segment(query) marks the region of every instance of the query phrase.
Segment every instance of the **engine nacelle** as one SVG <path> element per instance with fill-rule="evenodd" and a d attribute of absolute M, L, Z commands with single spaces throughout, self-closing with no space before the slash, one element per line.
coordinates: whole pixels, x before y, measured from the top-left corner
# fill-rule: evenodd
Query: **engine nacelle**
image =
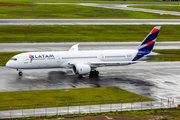
<path fill-rule="evenodd" d="M 82 75 L 90 73 L 91 69 L 91 68 L 88 64 L 84 64 L 81 63 L 73 65 L 73 73 L 78 75 Z"/>

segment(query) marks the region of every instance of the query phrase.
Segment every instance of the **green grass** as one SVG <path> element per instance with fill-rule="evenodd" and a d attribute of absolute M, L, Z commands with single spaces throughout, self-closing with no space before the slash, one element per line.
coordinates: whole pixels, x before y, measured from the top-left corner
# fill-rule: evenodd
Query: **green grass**
<path fill-rule="evenodd" d="M 173 11 L 180 12 L 180 7 L 178 6 L 159 6 L 153 5 L 155 6 L 149 5 L 138 5 L 134 6 L 127 6 L 129 7 L 140 8 L 151 9 L 160 10 Z"/>
<path fill-rule="evenodd" d="M 17 6 L 0 6 L 0 19 L 31 19 L 31 18 L 35 19 L 40 18 L 38 19 L 43 19 L 47 18 L 52 19 L 60 19 L 65 18 L 63 19 L 70 18 L 84 18 L 82 19 L 88 18 L 86 19 L 95 18 L 110 18 L 133 19 L 180 19 L 180 16 L 168 15 L 162 15 L 154 13 L 148 13 L 136 11 L 123 10 L 117 9 L 111 9 L 98 7 L 94 7 L 77 5 L 51 5 L 27 4 L 21 4 Z"/>
<path fill-rule="evenodd" d="M 156 57 L 148 60 L 149 61 L 180 61 L 180 49 L 160 49 L 158 50 L 153 50 L 153 52 L 156 52 L 162 54 L 162 55 Z M 0 66 L 5 66 L 6 62 L 10 59 L 15 55 L 21 53 L 25 52 L 24 51 L 21 51 L 17 52 L 0 52 L 1 59 L 0 60 Z"/>
<path fill-rule="evenodd" d="M 1 59 L 0 60 L 0 66 L 5 66 L 6 62 L 11 59 L 14 55 L 21 53 L 24 53 L 22 51 L 20 52 L 0 52 Z"/>
<path fill-rule="evenodd" d="M 32 42 L 117 42 L 128 41 L 126 42 L 142 41 L 148 34 L 153 28 L 156 25 L 22 25 L 18 26 L 14 25 L 8 25 L 6 26 L 0 26 L 0 43 L 11 43 Z M 179 41 L 180 27 L 180 25 L 162 25 L 160 32 L 158 36 L 157 41 Z"/>
<path fill-rule="evenodd" d="M 23 105 L 25 109 L 26 108 L 33 108 L 34 104 L 36 108 L 41 107 L 45 107 L 46 104 L 48 108 L 49 107 L 56 106 L 57 103 L 60 106 L 67 106 L 67 104 L 72 105 L 82 105 L 89 105 L 91 101 L 91 104 L 100 104 L 100 100 L 102 105 L 103 104 L 109 104 L 111 100 L 113 104 L 114 103 L 121 103 L 121 101 L 124 103 L 131 102 L 132 99 L 134 103 L 135 102 L 140 102 L 141 100 L 145 101 L 149 101 L 152 100 L 148 98 L 137 94 L 126 91 L 117 87 L 103 87 L 101 88 L 86 88 L 66 89 L 44 90 L 28 91 L 5 92 L 0 92 L 0 102 L 1 102 L 0 106 L 0 110 L 9 109 L 12 105 L 12 109 L 16 109 L 20 108 L 21 109 Z"/>
<path fill-rule="evenodd" d="M 49 2 L 53 3 L 51 2 L 60 3 L 114 3 L 129 4 L 180 4 L 179 2 L 165 2 L 153 0 L 125 0 L 127 1 L 121 0 L 0 0 L 0 2 L 19 3 L 25 3 L 40 2 Z"/>
<path fill-rule="evenodd" d="M 161 54 L 163 54 L 147 61 L 180 61 L 180 49 L 167 49 L 161 50 L 163 49 L 159 50 L 153 50 L 153 52 L 156 52 Z"/>

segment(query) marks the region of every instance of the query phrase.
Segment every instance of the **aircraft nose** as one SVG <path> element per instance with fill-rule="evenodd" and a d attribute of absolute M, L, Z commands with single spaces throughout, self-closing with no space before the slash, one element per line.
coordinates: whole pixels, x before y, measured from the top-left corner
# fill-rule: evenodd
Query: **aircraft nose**
<path fill-rule="evenodd" d="M 6 64 L 6 67 L 11 67 L 9 60 Z"/>

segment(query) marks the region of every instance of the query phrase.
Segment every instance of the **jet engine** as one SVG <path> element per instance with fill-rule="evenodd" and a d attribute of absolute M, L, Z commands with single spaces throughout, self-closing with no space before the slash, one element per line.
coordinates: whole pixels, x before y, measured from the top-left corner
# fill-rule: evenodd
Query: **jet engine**
<path fill-rule="evenodd" d="M 91 69 L 91 68 L 88 64 L 84 64 L 81 63 L 73 65 L 73 73 L 78 75 L 82 75 L 90 73 Z"/>

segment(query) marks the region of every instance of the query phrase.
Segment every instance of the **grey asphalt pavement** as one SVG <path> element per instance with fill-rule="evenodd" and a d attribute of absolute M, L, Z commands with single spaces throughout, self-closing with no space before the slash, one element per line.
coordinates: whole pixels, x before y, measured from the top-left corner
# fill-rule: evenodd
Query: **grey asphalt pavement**
<path fill-rule="evenodd" d="M 157 25 L 179 25 L 180 23 L 180 19 L 0 19 L 0 25 L 146 25 L 152 25 L 150 24 Z"/>
<path fill-rule="evenodd" d="M 67 42 L 65 43 L 59 42 L 57 43 L 1 43 L 0 46 L 0 51 L 60 51 L 69 50 L 69 48 L 73 45 L 78 43 L 72 42 Z M 115 49 L 136 49 L 139 45 L 142 42 L 81 42 L 79 45 L 79 50 L 94 50 Z M 178 42 L 156 42 L 154 49 L 180 49 L 180 42 L 176 41 Z"/>
<path fill-rule="evenodd" d="M 101 87 L 107 87 L 116 86 L 123 89 L 145 96 L 157 101 L 153 103 L 153 108 L 168 107 L 167 102 L 168 104 L 168 98 L 176 102 L 171 107 L 176 106 L 180 103 L 180 99 L 179 94 L 180 90 L 179 85 L 180 87 L 180 75 L 179 71 L 180 67 L 180 62 L 147 62 L 145 63 L 141 63 L 127 66 L 113 67 L 100 68 L 96 69 L 100 72 L 99 78 L 89 78 L 88 76 L 84 76 L 84 78 L 79 78 L 73 75 L 71 70 L 67 69 L 43 69 L 27 70 L 23 70 L 24 73 L 23 76 L 18 76 L 18 71 L 4 67 L 0 67 L 0 74 L 1 78 L 0 85 L 0 91 L 11 91 L 38 90 L 55 89 L 78 88 Z M 45 109 L 36 109 L 37 115 L 41 115 L 46 113 L 50 114 L 56 114 L 56 108 L 49 108 L 47 113 Z M 67 107 L 62 108 L 58 108 L 60 113 L 58 114 L 67 114 Z M 33 109 L 29 110 L 23 110 L 23 115 L 29 115 L 33 114 Z M 69 109 L 69 113 L 75 113 L 79 112 L 78 107 L 74 108 L 73 107 Z M 17 111 L 11 111 L 15 116 L 22 116 L 22 110 Z M 0 117 L 5 115 L 9 117 L 10 110 L 0 112 Z M 90 112 L 96 112 L 100 110 L 99 104 L 91 108 L 93 110 Z M 120 104 L 116 104 L 111 108 L 114 110 L 120 110 Z M 82 112 L 89 112 L 89 106 L 80 108 Z M 102 111 L 106 111 L 110 110 L 110 105 L 104 105 L 107 107 L 102 107 Z M 133 109 L 142 109 L 139 107 L 140 103 L 136 103 L 138 104 L 133 104 Z M 123 109 L 131 109 L 130 105 L 123 105 Z M 148 107 L 151 108 L 150 103 L 142 103 L 145 104 L 144 109 Z M 160 103 L 163 99 L 162 104 Z"/>
<path fill-rule="evenodd" d="M 179 87 L 180 83 L 179 79 L 180 77 L 179 71 L 180 67 L 180 62 L 148 62 L 144 63 L 140 63 L 132 65 L 127 66 L 113 67 L 100 68 L 96 69 L 100 72 L 100 78 L 90 78 L 86 75 L 83 79 L 73 75 L 72 71 L 69 69 L 41 69 L 27 70 L 23 70 L 24 73 L 23 76 L 18 76 L 18 72 L 14 69 L 10 69 L 5 67 L 0 67 L 0 74 L 1 78 L 0 85 L 0 92 L 5 91 L 11 91 L 34 90 L 56 89 L 75 88 L 99 87 L 107 87 L 116 86 L 129 91 L 142 95 L 149 97 L 156 100 L 161 100 L 159 99 L 164 98 L 170 97 L 175 98 L 180 101 L 180 99 L 178 95 L 180 91 Z"/>

